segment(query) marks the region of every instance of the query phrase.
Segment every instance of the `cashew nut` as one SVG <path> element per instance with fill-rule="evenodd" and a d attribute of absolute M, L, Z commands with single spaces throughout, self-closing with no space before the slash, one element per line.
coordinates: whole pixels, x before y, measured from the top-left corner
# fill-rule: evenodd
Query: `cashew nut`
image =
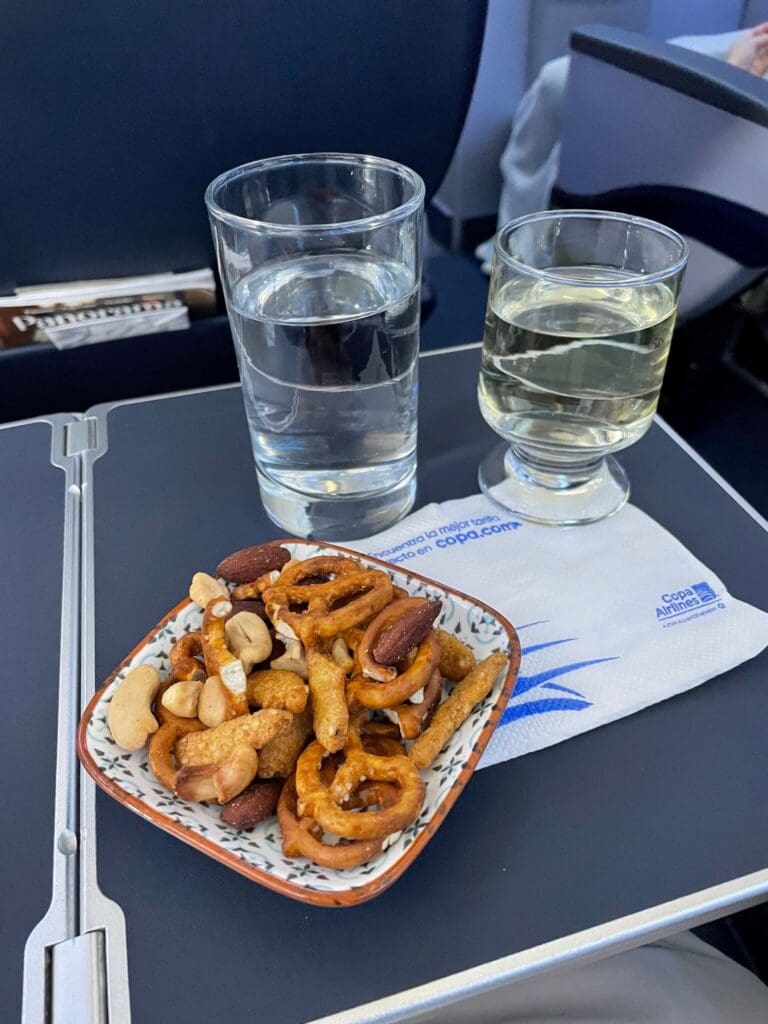
<path fill-rule="evenodd" d="M 231 652 L 240 659 L 246 674 L 250 673 L 256 665 L 260 664 L 268 658 L 272 652 L 272 639 L 267 626 L 260 616 L 252 612 L 242 611 L 229 618 L 225 625 L 227 644 Z"/>
<path fill-rule="evenodd" d="M 247 676 L 266 660 L 262 655 L 264 649 L 258 645 L 248 645 L 240 651 L 239 659 Z"/>
<path fill-rule="evenodd" d="M 294 672 L 306 681 L 308 678 L 308 673 L 303 646 L 299 640 L 287 640 L 285 652 L 279 657 L 270 662 L 270 667 L 274 669 L 283 670 Z"/>
<path fill-rule="evenodd" d="M 158 723 L 150 708 L 160 685 L 160 675 L 156 669 L 148 665 L 140 665 L 129 672 L 117 689 L 110 703 L 107 718 L 108 725 L 114 741 L 125 750 L 134 751 L 143 748 L 147 742 L 149 735 L 157 730 Z"/>
<path fill-rule="evenodd" d="M 225 761 L 218 765 L 212 764 L 183 767 L 177 772 L 175 786 L 177 795 L 184 799 L 200 801 L 209 801 L 218 800 L 219 804 L 227 803 L 245 789 L 255 778 L 258 767 L 258 754 L 254 749 L 246 745 L 239 745 Z"/>
<path fill-rule="evenodd" d="M 198 699 L 197 715 L 202 723 L 209 728 L 214 728 L 232 717 L 233 708 L 229 691 L 218 676 L 210 676 L 202 686 Z"/>
<path fill-rule="evenodd" d="M 224 597 L 229 598 L 229 590 L 225 585 L 207 573 L 197 571 L 192 578 L 189 590 L 190 599 L 204 609 L 210 601 L 217 597 Z"/>
<path fill-rule="evenodd" d="M 331 647 L 331 654 L 333 659 L 340 668 L 347 674 L 351 672 L 354 666 L 354 661 L 350 653 L 344 638 L 339 635 L 334 641 Z"/>
<path fill-rule="evenodd" d="M 184 680 L 172 684 L 164 693 L 161 700 L 162 706 L 181 718 L 197 718 L 199 699 L 203 684 L 198 680 Z"/>

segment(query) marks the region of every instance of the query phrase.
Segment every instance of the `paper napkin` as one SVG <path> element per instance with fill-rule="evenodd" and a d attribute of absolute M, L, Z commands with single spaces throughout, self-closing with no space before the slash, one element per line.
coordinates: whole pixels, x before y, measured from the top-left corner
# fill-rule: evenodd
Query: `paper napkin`
<path fill-rule="evenodd" d="M 384 533 L 349 545 L 478 597 L 505 615 L 518 630 L 523 648 L 522 667 L 514 694 L 481 762 L 482 767 L 540 749 L 619 718 L 694 687 L 757 655 L 768 643 L 768 614 L 731 597 L 721 580 L 660 525 L 630 504 L 614 517 L 588 527 L 554 528 L 523 523 L 479 495 L 425 507 Z"/>

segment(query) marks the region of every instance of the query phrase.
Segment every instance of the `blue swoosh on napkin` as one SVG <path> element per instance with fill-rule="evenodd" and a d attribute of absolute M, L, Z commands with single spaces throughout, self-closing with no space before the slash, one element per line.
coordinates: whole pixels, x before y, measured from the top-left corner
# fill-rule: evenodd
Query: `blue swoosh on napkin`
<path fill-rule="evenodd" d="M 568 664 L 552 668 L 531 676 L 519 676 L 513 692 L 516 697 L 557 677 L 577 671 L 589 666 L 618 659 L 617 657 L 606 657 Z"/>
<path fill-rule="evenodd" d="M 590 666 L 619 659 L 615 656 L 586 660 L 557 666 L 533 675 L 521 675 L 518 679 L 512 696 L 516 697 L 536 688 L 555 690 L 570 695 L 566 697 L 547 697 L 509 706 L 503 714 L 500 725 L 507 724 L 525 717 L 556 711 L 581 711 L 593 704 L 578 691 L 550 681 Z M 522 649 L 523 656 L 565 643 L 573 642 L 579 638 L 570 637 L 533 644 Z M 538 625 L 544 622 L 527 624 Z"/>
<path fill-rule="evenodd" d="M 547 698 L 549 699 L 534 700 L 508 708 L 501 719 L 501 725 L 530 716 L 556 711 L 579 711 L 591 706 L 589 701 L 564 698 Z"/>

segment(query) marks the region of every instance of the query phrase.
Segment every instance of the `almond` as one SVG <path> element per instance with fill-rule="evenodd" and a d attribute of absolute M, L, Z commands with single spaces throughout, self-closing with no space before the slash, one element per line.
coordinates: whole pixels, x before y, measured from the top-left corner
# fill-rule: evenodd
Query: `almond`
<path fill-rule="evenodd" d="M 372 650 L 373 659 L 381 665 L 396 665 L 414 648 L 423 641 L 432 628 L 434 622 L 442 608 L 440 600 L 434 600 L 405 612 L 400 619 L 387 628 L 381 635 Z"/>
<path fill-rule="evenodd" d="M 273 543 L 268 543 L 239 550 L 229 555 L 217 565 L 216 574 L 233 583 L 242 584 L 251 582 L 268 572 L 281 569 L 289 561 L 291 556 L 287 550 Z"/>
<path fill-rule="evenodd" d="M 220 819 L 237 829 L 248 829 L 275 814 L 282 786 L 282 781 L 267 781 L 254 783 L 223 807 Z"/>
<path fill-rule="evenodd" d="M 242 611 L 248 611 L 253 613 L 268 622 L 263 602 L 257 599 L 251 599 L 249 600 L 232 600 L 233 611 L 231 615 L 235 615 Z"/>

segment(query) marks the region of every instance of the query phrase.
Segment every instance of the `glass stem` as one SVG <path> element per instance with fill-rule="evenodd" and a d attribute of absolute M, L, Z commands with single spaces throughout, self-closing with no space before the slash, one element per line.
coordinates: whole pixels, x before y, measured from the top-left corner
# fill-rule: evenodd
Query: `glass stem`
<path fill-rule="evenodd" d="M 569 456 L 567 460 L 547 459 L 532 454 L 530 449 L 525 450 L 512 443 L 505 457 L 506 467 L 510 473 L 523 478 L 527 482 L 552 490 L 565 490 L 584 486 L 598 474 L 603 466 L 604 455 L 575 460 Z"/>

